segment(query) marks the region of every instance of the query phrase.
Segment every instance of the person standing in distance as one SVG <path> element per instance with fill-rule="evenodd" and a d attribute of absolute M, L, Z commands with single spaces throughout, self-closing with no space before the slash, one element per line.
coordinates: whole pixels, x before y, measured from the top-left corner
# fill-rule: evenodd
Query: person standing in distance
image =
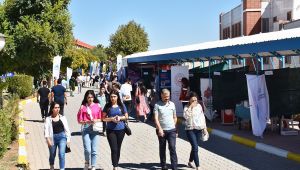
<path fill-rule="evenodd" d="M 66 89 L 61 85 L 62 81 L 62 80 L 60 77 L 57 81 L 57 85 L 52 87 L 51 92 L 51 102 L 53 102 L 53 101 L 59 104 L 60 106 L 60 114 L 63 115 L 64 115 L 64 104 L 68 105 L 67 104 L 67 100 Z"/>
<path fill-rule="evenodd" d="M 176 109 L 175 104 L 171 101 L 170 100 L 170 91 L 167 89 L 163 89 L 161 92 L 161 101 L 157 102 L 154 107 L 154 117 L 156 128 L 156 132 L 158 137 L 159 143 L 159 148 L 160 162 L 162 169 L 163 170 L 167 170 L 168 168 L 166 165 L 166 143 L 168 142 L 169 149 L 170 153 L 171 165 L 172 170 L 177 170 L 177 162 L 178 164 L 176 149 L 176 139 L 177 135 L 176 126 L 177 118 L 176 113 Z"/>
<path fill-rule="evenodd" d="M 44 122 L 45 119 L 48 115 L 48 110 L 50 94 L 50 90 L 47 87 L 47 81 L 43 81 L 42 83 L 43 87 L 39 88 L 38 92 L 37 93 L 37 102 L 39 103 L 41 111 L 41 115 Z"/>

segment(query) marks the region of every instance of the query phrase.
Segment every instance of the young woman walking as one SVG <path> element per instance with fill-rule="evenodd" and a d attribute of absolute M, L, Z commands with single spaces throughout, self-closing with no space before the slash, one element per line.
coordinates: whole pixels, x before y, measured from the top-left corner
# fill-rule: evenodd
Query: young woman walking
<path fill-rule="evenodd" d="M 50 166 L 50 170 L 54 170 L 54 162 L 56 154 L 56 150 L 58 146 L 59 153 L 58 151 L 59 158 L 59 162 L 60 170 L 64 170 L 65 168 L 65 154 L 66 146 L 70 147 L 70 138 L 71 136 L 68 124 L 66 117 L 59 114 L 60 109 L 60 105 L 56 102 L 52 102 L 50 106 L 50 110 L 49 115 L 51 115 L 47 117 L 45 121 L 45 125 L 44 132 L 46 140 L 49 150 L 50 154 L 49 161 Z"/>
<path fill-rule="evenodd" d="M 125 130 L 125 122 L 128 118 L 128 114 L 126 108 L 123 104 L 120 99 L 119 92 L 115 90 L 112 90 L 110 94 L 110 99 L 106 105 L 103 111 L 103 120 L 107 122 L 107 138 L 110 146 L 111 152 L 111 156 L 113 168 L 115 170 L 117 170 L 119 162 L 122 142 L 125 134 L 124 128 Z"/>
<path fill-rule="evenodd" d="M 190 92 L 189 96 L 189 100 L 188 104 L 184 107 L 184 115 L 183 115 L 186 121 L 185 120 L 186 123 L 185 128 L 187 136 L 192 148 L 190 154 L 188 165 L 188 167 L 193 168 L 194 168 L 192 164 L 193 160 L 195 162 L 196 168 L 198 170 L 200 170 L 200 166 L 198 154 L 198 144 L 200 140 L 202 133 L 206 134 L 208 133 L 206 125 L 206 122 L 202 107 L 201 106 L 198 102 L 197 94 L 194 92 Z"/>
<path fill-rule="evenodd" d="M 82 136 L 84 149 L 85 163 L 84 170 L 88 170 L 91 161 L 91 164 L 92 170 L 96 169 L 97 150 L 99 139 L 99 131 L 92 126 L 96 126 L 97 122 L 101 122 L 102 114 L 102 110 L 98 100 L 95 95 L 94 91 L 92 90 L 88 90 L 85 94 L 82 104 L 77 115 L 77 119 L 78 121 L 82 126 Z"/>

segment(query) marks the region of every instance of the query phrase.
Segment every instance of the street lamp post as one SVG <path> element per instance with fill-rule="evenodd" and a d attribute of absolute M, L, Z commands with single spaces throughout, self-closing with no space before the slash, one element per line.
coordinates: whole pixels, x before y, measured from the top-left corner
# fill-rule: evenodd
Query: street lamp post
<path fill-rule="evenodd" d="M 1 52 L 4 47 L 5 45 L 5 35 L 1 33 L 0 34 L 0 50 Z M 2 89 L 0 89 L 0 110 L 3 106 L 3 98 Z M 0 84 L 2 80 L 3 79 L 0 79 Z"/>

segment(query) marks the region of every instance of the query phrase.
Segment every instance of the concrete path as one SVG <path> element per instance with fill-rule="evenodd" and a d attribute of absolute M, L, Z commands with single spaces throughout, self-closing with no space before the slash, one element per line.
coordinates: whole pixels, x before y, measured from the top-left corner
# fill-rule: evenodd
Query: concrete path
<path fill-rule="evenodd" d="M 129 125 L 131 127 L 133 135 L 131 136 L 125 136 L 122 147 L 120 162 L 120 169 L 159 169 L 160 167 L 159 163 L 158 142 L 153 125 L 142 123 L 130 122 Z M 201 143 L 200 146 L 205 146 L 206 149 L 200 147 L 199 155 L 202 169 L 215 170 L 220 169 L 224 170 L 243 169 L 260 169 L 253 166 L 251 166 L 251 162 L 247 162 L 247 153 L 252 151 L 253 149 L 216 137 L 212 136 L 208 143 Z M 47 146 L 43 134 L 43 123 L 41 119 L 39 107 L 38 103 L 31 103 L 24 106 L 24 111 L 26 120 L 25 124 L 28 159 L 30 168 L 34 170 L 41 169 L 49 169 L 48 157 L 49 155 Z M 66 154 L 66 169 L 82 169 L 84 165 L 84 159 L 82 139 L 80 133 L 80 125 L 77 124 L 76 115 L 83 97 L 85 88 L 81 94 L 75 94 L 75 97 L 68 97 L 68 104 L 65 108 L 65 114 L 69 122 L 70 129 L 72 133 L 71 144 L 72 153 Z M 181 128 L 177 142 L 177 149 L 179 169 L 191 169 L 185 166 L 188 161 L 190 149 L 190 145 L 187 141 L 183 129 Z M 99 155 L 97 162 L 97 168 L 108 170 L 112 169 L 110 154 L 110 149 L 106 137 L 100 136 Z M 253 154 L 258 154 L 271 158 L 270 163 L 275 160 L 280 160 L 279 163 L 290 169 L 292 169 L 298 165 L 290 161 L 284 162 L 285 160 L 281 159 L 260 151 L 254 151 Z M 237 155 L 235 149 L 242 151 L 246 155 Z M 56 157 L 55 167 L 58 168 L 58 157 Z M 244 161 L 239 160 L 240 157 L 245 157 Z M 262 168 L 270 168 L 270 166 L 262 166 Z M 168 162 L 169 164 L 169 157 L 167 157 Z M 277 169 L 275 165 L 273 169 Z M 262 158 L 261 155 L 257 158 Z M 251 157 L 250 160 L 255 158 Z M 292 165 L 290 167 L 286 165 Z M 241 162 L 240 164 L 236 162 Z"/>

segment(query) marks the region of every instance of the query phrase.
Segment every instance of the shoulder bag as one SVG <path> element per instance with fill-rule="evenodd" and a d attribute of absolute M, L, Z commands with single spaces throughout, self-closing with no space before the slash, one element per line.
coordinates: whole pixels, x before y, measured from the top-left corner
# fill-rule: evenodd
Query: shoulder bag
<path fill-rule="evenodd" d="M 124 130 L 126 134 L 126 135 L 130 136 L 132 133 L 132 132 L 128 124 L 128 120 L 124 120 L 123 123 L 124 121 L 124 126 L 125 126 Z M 121 108 L 121 110 L 123 115 L 125 116 L 125 114 L 123 112 Z M 123 107 L 124 107 L 124 106 L 123 105 Z"/>
<path fill-rule="evenodd" d="M 102 126 L 102 122 L 96 122 L 92 125 L 93 131 L 97 131 L 98 132 L 102 130 L 103 128 Z M 92 121 L 93 119 L 92 112 L 90 108 L 86 105 L 87 109 L 87 112 L 91 119 Z"/>

